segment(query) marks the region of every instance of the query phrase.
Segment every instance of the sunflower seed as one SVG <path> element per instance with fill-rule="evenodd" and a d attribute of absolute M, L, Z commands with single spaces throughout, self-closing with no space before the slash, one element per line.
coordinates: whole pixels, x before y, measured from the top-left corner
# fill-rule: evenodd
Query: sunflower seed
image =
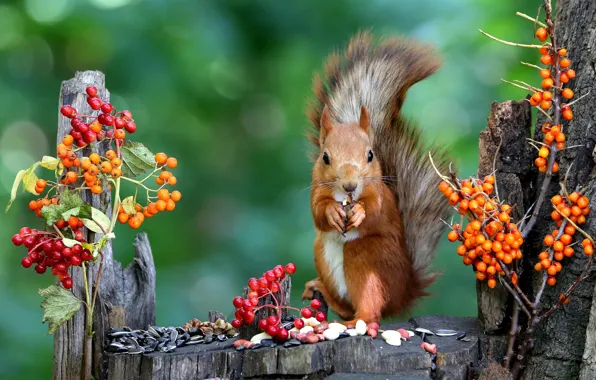
<path fill-rule="evenodd" d="M 441 337 L 445 337 L 457 335 L 457 331 L 453 330 L 445 329 L 440 329 L 436 331 L 436 335 Z"/>

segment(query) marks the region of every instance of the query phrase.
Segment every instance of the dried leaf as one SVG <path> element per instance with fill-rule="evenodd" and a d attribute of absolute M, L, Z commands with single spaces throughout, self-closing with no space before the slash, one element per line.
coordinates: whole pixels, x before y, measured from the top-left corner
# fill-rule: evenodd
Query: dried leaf
<path fill-rule="evenodd" d="M 44 309 L 44 313 L 42 323 L 49 322 L 49 334 L 54 333 L 57 328 L 77 313 L 80 309 L 81 303 L 72 293 L 61 287 L 56 285 L 52 285 L 47 288 L 38 290 L 39 295 L 44 298 L 40 306 Z"/>
<path fill-rule="evenodd" d="M 25 170 L 20 170 L 17 174 L 14 181 L 11 191 L 11 196 L 9 201 L 6 207 L 5 212 L 8 212 L 12 204 L 12 203 L 16 198 L 18 188 L 26 172 Z"/>
<path fill-rule="evenodd" d="M 61 161 L 57 158 L 49 156 L 43 156 L 39 166 L 41 166 L 47 169 L 52 170 L 56 170 L 56 169 Z"/>
<path fill-rule="evenodd" d="M 124 212 L 130 215 L 135 215 L 136 213 L 135 204 L 133 196 L 129 196 L 122 201 L 121 204 L 124 210 Z"/>
<path fill-rule="evenodd" d="M 63 238 L 65 239 L 62 239 L 63 244 L 67 247 L 73 247 L 73 246 L 78 244 L 81 245 L 81 244 L 79 241 L 71 239 Z"/>

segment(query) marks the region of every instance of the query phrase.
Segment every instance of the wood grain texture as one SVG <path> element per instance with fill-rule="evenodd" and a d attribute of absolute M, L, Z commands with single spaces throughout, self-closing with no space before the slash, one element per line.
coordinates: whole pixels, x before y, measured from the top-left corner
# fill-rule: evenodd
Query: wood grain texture
<path fill-rule="evenodd" d="M 155 323 L 155 269 L 151 249 L 147 235 L 143 233 L 137 235 L 134 245 L 135 255 L 133 262 L 124 268 L 113 257 L 112 245 L 108 244 L 103 252 L 104 264 L 94 316 L 93 365 L 95 378 L 104 378 L 108 363 L 103 358 L 103 340 L 106 330 L 111 326 L 120 326 L 124 325 L 134 328 L 144 328 Z M 81 366 L 83 351 L 84 313 L 83 309 L 57 330 L 54 339 L 53 379 L 58 380 L 79 380 L 81 376 Z M 87 86 L 96 86 L 100 97 L 105 100 L 109 100 L 109 93 L 105 86 L 105 75 L 98 71 L 76 72 L 74 78 L 63 82 L 60 91 L 59 108 L 63 105 L 70 105 L 76 108 L 79 114 L 98 114 L 87 105 L 85 90 Z M 87 191 L 83 195 L 84 200 L 107 215 L 111 216 L 111 191 L 105 191 L 99 195 L 94 195 Z M 82 272 L 79 268 L 71 269 L 70 273 L 74 283 L 73 291 L 78 298 L 84 299 Z M 58 113 L 58 121 L 57 144 L 71 131 L 70 120 Z M 81 151 L 82 155 L 88 156 L 92 151 L 104 156 L 108 147 L 107 143 L 103 142 Z M 94 242 L 100 240 L 101 236 L 85 229 L 87 241 Z M 97 264 L 88 269 L 88 277 L 95 279 L 97 274 Z"/>

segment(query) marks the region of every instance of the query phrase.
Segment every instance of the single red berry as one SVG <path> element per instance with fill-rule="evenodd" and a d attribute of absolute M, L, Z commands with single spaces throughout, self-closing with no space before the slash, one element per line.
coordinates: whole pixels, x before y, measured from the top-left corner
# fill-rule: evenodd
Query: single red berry
<path fill-rule="evenodd" d="M 84 235 L 82 230 L 74 230 L 74 239 L 80 242 L 84 240 Z"/>
<path fill-rule="evenodd" d="M 99 108 L 101 108 L 101 112 L 108 114 L 113 110 L 113 106 L 109 103 L 105 103 Z"/>
<path fill-rule="evenodd" d="M 279 327 L 269 325 L 266 330 L 267 334 L 268 334 L 272 337 L 276 337 L 279 332 Z"/>
<path fill-rule="evenodd" d="M 293 325 L 298 329 L 300 329 L 304 327 L 304 322 L 301 318 L 297 318 L 299 319 L 294 320 Z"/>
<path fill-rule="evenodd" d="M 325 320 L 326 318 L 326 317 L 325 313 L 319 311 L 319 312 L 316 313 L 315 317 L 317 321 L 321 322 Z"/>
<path fill-rule="evenodd" d="M 267 320 L 268 325 L 273 326 L 277 325 L 279 321 L 277 317 L 273 315 L 272 315 L 268 317 Z"/>
<path fill-rule="evenodd" d="M 37 241 L 36 237 L 32 235 L 28 235 L 30 236 L 26 236 L 23 240 L 23 245 L 27 248 L 29 249 L 34 247 L 36 245 Z"/>
<path fill-rule="evenodd" d="M 240 308 L 235 311 L 235 315 L 236 319 L 243 320 L 244 318 L 244 310 L 241 308 Z"/>
<path fill-rule="evenodd" d="M 242 325 L 243 324 L 241 320 L 237 319 L 235 319 L 231 322 L 232 326 L 236 329 L 239 329 Z"/>
<path fill-rule="evenodd" d="M 71 257 L 73 254 L 73 250 L 71 248 L 67 247 L 65 247 L 62 251 L 62 256 L 66 258 Z M 77 245 L 74 246 L 78 246 L 78 243 Z"/>
<path fill-rule="evenodd" d="M 71 289 L 73 285 L 73 280 L 69 277 L 64 277 L 61 282 L 62 282 L 63 287 L 66 289 Z"/>
<path fill-rule="evenodd" d="M 242 297 L 238 296 L 233 299 L 233 306 L 237 308 L 241 308 L 243 305 L 244 299 Z"/>
<path fill-rule="evenodd" d="M 62 240 L 55 240 L 53 244 L 53 250 L 56 251 L 62 251 L 65 247 Z"/>
<path fill-rule="evenodd" d="M 80 119 L 75 117 L 71 121 L 71 125 L 74 130 L 78 130 L 79 125 L 83 123 L 84 122 Z"/>
<path fill-rule="evenodd" d="M 112 139 L 114 136 L 114 129 L 109 129 L 111 130 L 106 131 L 105 137 L 109 139 Z"/>
<path fill-rule="evenodd" d="M 83 135 L 83 140 L 85 143 L 89 144 L 95 141 L 97 137 L 96 133 L 90 130 Z"/>
<path fill-rule="evenodd" d="M 72 256 L 71 255 L 70 260 L 71 265 L 76 266 L 80 266 L 82 261 L 80 256 Z"/>
<path fill-rule="evenodd" d="M 310 304 L 311 308 L 315 309 L 319 309 L 322 305 L 321 301 L 317 299 L 313 299 Z"/>
<path fill-rule="evenodd" d="M 260 319 L 258 323 L 259 329 L 263 330 L 264 332 L 269 326 L 267 322 L 267 319 Z"/>
<path fill-rule="evenodd" d="M 58 251 L 55 251 L 53 252 L 51 257 L 55 260 L 61 260 L 62 258 L 62 253 Z"/>
<path fill-rule="evenodd" d="M 284 272 L 283 266 L 279 268 L 277 267 L 273 269 L 273 273 L 274 272 L 276 278 L 279 279 L 283 276 Z"/>
<path fill-rule="evenodd" d="M 255 316 L 254 312 L 251 310 L 244 312 L 244 321 L 248 324 L 250 324 L 254 322 Z"/>
<path fill-rule="evenodd" d="M 83 249 L 83 247 L 79 244 L 75 244 L 74 246 L 70 248 L 72 252 L 72 254 L 76 255 L 80 255 L 82 253 Z M 67 256 L 66 255 L 63 250 L 63 255 Z"/>
<path fill-rule="evenodd" d="M 114 117 L 110 115 L 106 114 L 103 115 L 105 115 L 103 124 L 107 126 L 112 126 L 114 123 Z"/>
<path fill-rule="evenodd" d="M 249 299 L 251 303 L 253 306 L 257 306 L 259 302 L 258 298 L 256 297 L 252 297 Z"/>
<path fill-rule="evenodd" d="M 301 311 L 301 315 L 305 318 L 311 318 L 312 316 L 312 310 L 308 308 L 303 308 Z"/>
<path fill-rule="evenodd" d="M 94 110 L 99 110 L 102 104 L 102 102 L 99 98 L 95 97 L 89 97 L 88 96 L 87 101 L 90 107 Z"/>
<path fill-rule="evenodd" d="M 289 332 L 285 328 L 281 328 L 283 329 L 280 329 L 276 337 L 277 341 L 281 342 L 285 342 L 288 338 L 289 336 Z"/>
<path fill-rule="evenodd" d="M 46 265 L 40 263 L 35 266 L 35 270 L 38 274 L 42 274 L 47 270 Z"/>
<path fill-rule="evenodd" d="M 259 287 L 258 280 L 255 278 L 250 278 L 248 281 L 248 286 L 252 291 L 256 291 Z"/>
<path fill-rule="evenodd" d="M 116 129 L 120 129 L 124 128 L 124 127 L 126 123 L 122 118 L 115 118 L 114 122 L 114 126 Z"/>
<path fill-rule="evenodd" d="M 136 123 L 132 121 L 131 121 L 125 124 L 125 130 L 130 133 L 134 133 L 135 132 L 137 127 L 136 128 Z"/>
<path fill-rule="evenodd" d="M 22 227 L 19 232 L 20 235 L 22 236 L 27 235 L 31 233 L 31 229 L 28 227 Z"/>
<path fill-rule="evenodd" d="M 88 96 L 93 97 L 97 96 L 97 88 L 94 86 L 90 86 L 86 88 L 86 92 Z"/>
<path fill-rule="evenodd" d="M 54 268 L 57 272 L 66 272 L 67 268 L 65 264 L 63 263 L 59 263 L 55 265 Z"/>
<path fill-rule="evenodd" d="M 257 291 L 258 296 L 261 297 L 269 293 L 269 290 L 266 288 L 259 288 Z"/>
<path fill-rule="evenodd" d="M 94 258 L 93 257 L 90 251 L 86 249 L 84 249 L 81 255 L 81 259 L 85 261 L 90 261 Z"/>
<path fill-rule="evenodd" d="M 14 234 L 12 238 L 12 242 L 15 246 L 19 246 L 23 244 L 23 237 L 19 234 Z"/>
<path fill-rule="evenodd" d="M 296 269 L 296 265 L 292 263 L 290 263 L 286 265 L 285 269 L 288 274 L 292 274 L 295 273 Z"/>
<path fill-rule="evenodd" d="M 22 267 L 26 268 L 30 268 L 33 262 L 29 257 L 24 257 L 21 261 L 21 263 Z"/>
<path fill-rule="evenodd" d="M 32 262 L 38 262 L 39 258 L 44 256 L 42 255 L 41 255 L 36 251 L 32 251 L 28 253 L 28 257 L 30 258 Z"/>
<path fill-rule="evenodd" d="M 82 133 L 81 133 L 77 130 L 78 131 L 72 130 L 70 133 L 71 136 L 76 140 L 81 139 L 82 137 Z"/>
<path fill-rule="evenodd" d="M 261 277 L 258 281 L 258 284 L 260 288 L 268 288 L 268 282 L 266 278 L 265 277 Z"/>
<path fill-rule="evenodd" d="M 246 311 L 252 310 L 253 306 L 249 299 L 244 299 L 242 305 L 242 306 L 245 310 Z"/>
<path fill-rule="evenodd" d="M 274 274 L 273 270 L 270 270 L 265 273 L 265 277 L 268 282 L 268 283 L 274 281 L 276 279 L 275 272 Z"/>
<path fill-rule="evenodd" d="M 280 290 L 279 283 L 277 282 L 272 282 L 270 285 L 270 289 L 272 293 L 276 293 Z"/>
<path fill-rule="evenodd" d="M 89 125 L 85 123 L 81 123 L 80 125 L 79 123 L 77 130 L 83 135 L 89 131 L 90 130 Z M 73 137 L 74 139 L 74 136 Z"/>
<path fill-rule="evenodd" d="M 53 246 L 53 241 L 48 239 L 48 240 L 44 242 L 42 246 L 44 253 L 49 254 L 50 254 L 54 251 Z"/>

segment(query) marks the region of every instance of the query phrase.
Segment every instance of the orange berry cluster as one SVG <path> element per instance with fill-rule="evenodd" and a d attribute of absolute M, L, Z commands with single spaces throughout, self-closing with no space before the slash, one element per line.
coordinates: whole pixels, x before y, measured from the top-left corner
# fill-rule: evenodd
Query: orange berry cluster
<path fill-rule="evenodd" d="M 29 203 L 29 209 L 35 212 L 37 216 L 41 218 L 42 217 L 41 210 L 43 206 L 56 205 L 58 204 L 58 199 L 56 198 L 49 198 L 45 197 L 47 198 L 43 198 L 36 200 L 31 200 Z M 43 192 L 43 188 L 39 189 L 38 190 L 36 185 L 36 192 L 39 193 Z M 38 185 L 40 181 L 44 181 L 44 185 L 45 184 L 45 180 L 38 180 Z M 61 228 L 63 227 L 58 227 Z"/>
<path fill-rule="evenodd" d="M 462 243 L 457 249 L 457 254 L 463 257 L 463 262 L 466 266 L 472 265 L 476 272 L 476 278 L 481 281 L 487 280 L 488 286 L 493 289 L 496 285 L 496 274 L 506 274 L 500 264 L 508 265 L 522 257 L 520 247 L 523 243 L 523 239 L 517 225 L 510 222 L 511 207 L 507 204 L 501 204 L 493 194 L 494 188 L 494 176 L 487 176 L 483 180 L 475 179 L 467 179 L 455 184 L 445 181 L 440 183 L 439 188 L 448 199 L 450 203 L 461 214 L 467 216 L 469 221 L 464 229 L 460 224 L 454 224 L 448 235 L 448 240 L 452 242 L 458 241 Z M 514 271 L 511 280 L 515 283 L 518 279 Z"/>
<path fill-rule="evenodd" d="M 146 218 L 150 218 L 159 212 L 166 211 L 171 211 L 175 209 L 177 203 L 181 198 L 181 192 L 177 190 L 171 192 L 165 188 L 160 188 L 157 193 L 155 202 L 151 202 L 145 207 L 135 202 L 134 209 L 134 213 L 128 213 L 123 205 L 120 205 L 118 212 L 118 221 L 122 224 L 127 223 L 131 228 L 136 229 L 140 227 Z M 171 156 L 169 159 L 165 153 L 156 153 L 155 158 L 157 165 L 161 166 L 162 171 L 156 179 L 157 184 L 164 186 L 167 182 L 168 185 L 175 185 L 177 182 L 172 173 L 167 171 L 166 167 L 171 169 L 177 167 L 177 160 Z"/>
<path fill-rule="evenodd" d="M 576 232 L 576 228 L 570 224 L 566 224 L 562 232 L 558 229 L 545 236 L 544 243 L 549 248 L 538 255 L 539 260 L 535 265 L 535 270 L 538 271 L 546 270 L 548 274 L 547 284 L 553 287 L 556 283 L 556 275 L 561 271 L 562 267 L 561 261 L 566 257 L 569 258 L 574 255 L 574 250 L 572 246 L 573 238 Z M 556 195 L 552 197 L 551 201 L 555 209 L 551 214 L 551 218 L 556 222 L 557 228 L 561 228 L 565 219 L 563 215 L 568 218 L 574 223 L 579 224 L 584 224 L 590 211 L 588 198 L 577 192 L 570 193 L 568 199 L 564 199 L 562 195 Z M 593 251 L 591 240 L 585 239 L 582 243 L 585 255 L 592 255 Z"/>
<path fill-rule="evenodd" d="M 575 93 L 569 88 L 562 88 L 562 85 L 567 83 L 576 77 L 575 71 L 570 68 L 571 62 L 567 57 L 567 49 L 562 48 L 555 52 L 552 46 L 547 44 L 539 49 L 541 56 L 540 61 L 545 65 L 555 66 L 558 70 L 544 69 L 540 70 L 540 75 L 542 79 L 541 87 L 544 91 L 538 91 L 533 94 L 530 100 L 531 106 L 538 106 L 544 110 L 551 109 L 553 94 L 550 90 L 559 91 L 562 97 L 566 99 L 572 99 Z M 562 115 L 565 120 L 571 120 L 574 116 L 569 106 L 561 104 L 561 109 Z M 546 28 L 539 28 L 536 32 L 537 37 L 542 43 L 548 38 L 548 32 Z M 558 71 L 561 88 L 559 89 L 555 87 L 555 80 L 552 79 L 553 71 Z"/>
<path fill-rule="evenodd" d="M 554 126 L 551 123 L 547 122 L 542 125 L 542 131 L 544 135 L 544 145 L 539 149 L 538 156 L 534 162 L 541 173 L 546 173 L 548 168 L 548 156 L 550 155 L 553 143 L 557 150 L 561 150 L 565 148 L 566 135 L 561 130 L 561 124 Z M 555 161 L 553 163 L 552 172 L 555 173 L 559 171 L 559 164 Z"/>

